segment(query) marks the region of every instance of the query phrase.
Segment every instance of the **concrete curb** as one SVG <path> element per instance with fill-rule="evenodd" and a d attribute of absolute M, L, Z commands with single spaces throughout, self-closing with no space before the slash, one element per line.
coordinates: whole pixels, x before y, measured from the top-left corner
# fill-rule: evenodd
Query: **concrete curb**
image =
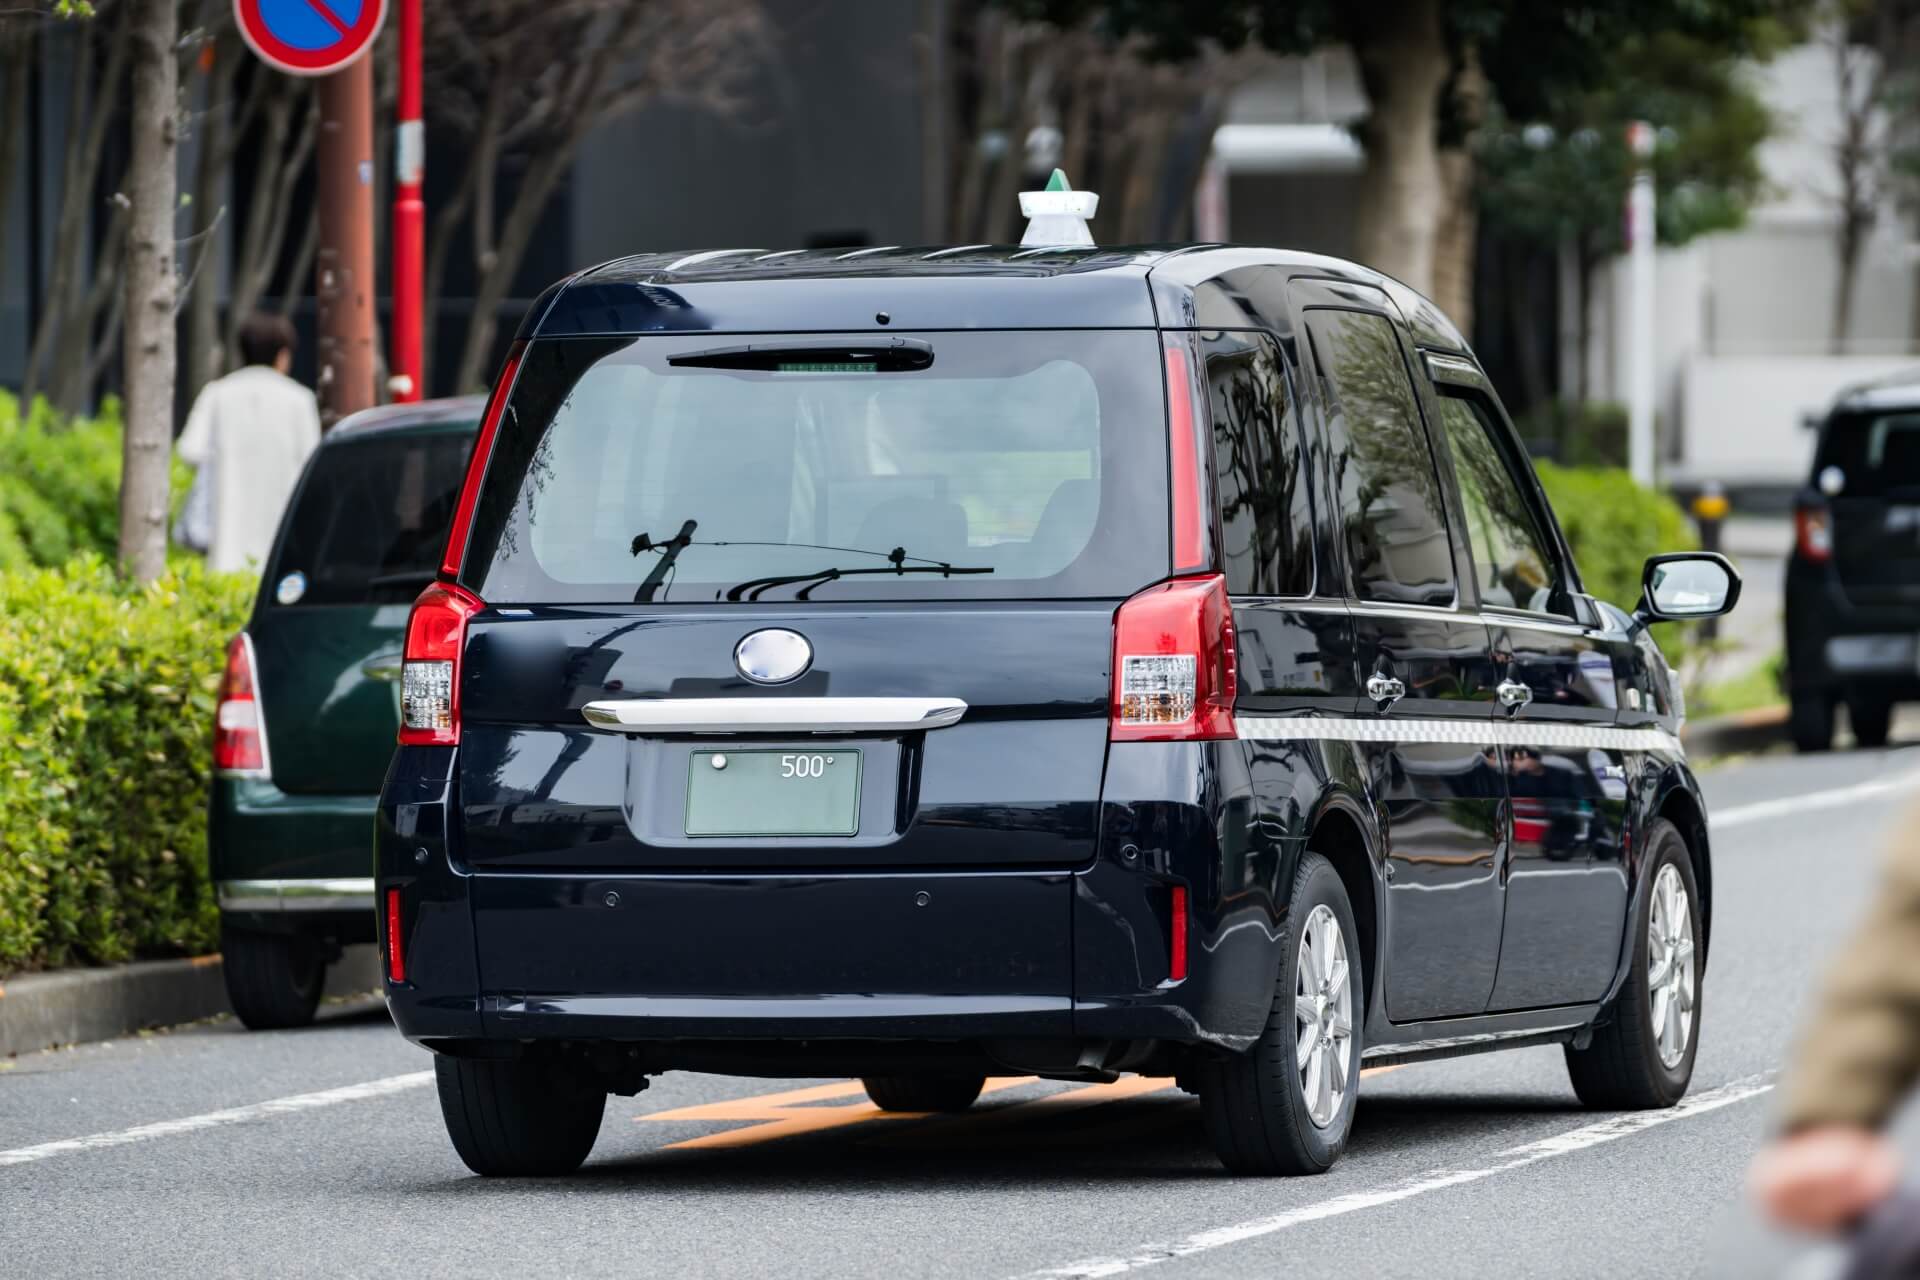
<path fill-rule="evenodd" d="M 1784 706 L 1772 706 L 1688 723 L 1683 730 L 1683 743 L 1690 754 L 1700 756 L 1719 756 L 1750 753 L 1765 750 L 1787 739 L 1788 709 Z"/>
<path fill-rule="evenodd" d="M 0 984 L 0 1058 L 34 1052 L 54 1046 L 118 1038 L 146 1029 L 192 1022 L 230 1012 L 219 955 L 23 975 Z M 329 967 L 324 991 L 331 997 L 375 991 L 379 986 L 377 951 L 371 946 L 348 947 L 341 961 Z"/>

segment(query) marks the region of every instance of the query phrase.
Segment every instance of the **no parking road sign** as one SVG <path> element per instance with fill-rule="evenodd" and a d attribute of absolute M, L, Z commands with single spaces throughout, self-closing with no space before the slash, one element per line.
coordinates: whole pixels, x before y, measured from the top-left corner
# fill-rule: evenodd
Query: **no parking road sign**
<path fill-rule="evenodd" d="M 237 23 L 246 42 L 262 60 L 279 70 L 293 75 L 312 76 L 331 74 L 351 64 L 374 43 L 384 19 L 387 0 L 233 0 Z"/>

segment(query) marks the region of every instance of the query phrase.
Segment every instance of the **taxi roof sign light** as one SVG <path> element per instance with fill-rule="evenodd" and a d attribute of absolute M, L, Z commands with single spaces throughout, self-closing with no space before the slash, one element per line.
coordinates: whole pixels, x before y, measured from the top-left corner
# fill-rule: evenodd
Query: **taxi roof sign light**
<path fill-rule="evenodd" d="M 1096 211 L 1099 198 L 1097 193 L 1073 190 L 1062 170 L 1055 168 L 1044 190 L 1019 193 L 1021 212 L 1029 221 L 1021 242 L 1023 248 L 1050 247 L 1093 247 L 1095 243 L 1087 223 Z"/>

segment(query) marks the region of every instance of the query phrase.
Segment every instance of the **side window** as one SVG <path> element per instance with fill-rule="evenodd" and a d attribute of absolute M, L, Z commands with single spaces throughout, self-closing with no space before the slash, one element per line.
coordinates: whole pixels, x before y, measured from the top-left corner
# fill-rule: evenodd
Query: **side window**
<path fill-rule="evenodd" d="M 1443 390 L 1439 415 L 1459 484 L 1473 560 L 1484 605 L 1567 615 L 1551 542 L 1544 535 L 1528 503 L 1485 405 L 1476 397 Z"/>
<path fill-rule="evenodd" d="M 1388 318 L 1370 313 L 1313 308 L 1307 312 L 1307 327 L 1327 394 L 1329 462 L 1356 596 L 1372 601 L 1448 606 L 1456 595 L 1441 489 L 1397 335 Z"/>
<path fill-rule="evenodd" d="M 1297 419 L 1288 395 L 1280 352 L 1274 341 L 1264 333 L 1220 332 L 1202 338 L 1228 590 L 1234 595 L 1305 596 L 1313 589 L 1311 515 Z"/>

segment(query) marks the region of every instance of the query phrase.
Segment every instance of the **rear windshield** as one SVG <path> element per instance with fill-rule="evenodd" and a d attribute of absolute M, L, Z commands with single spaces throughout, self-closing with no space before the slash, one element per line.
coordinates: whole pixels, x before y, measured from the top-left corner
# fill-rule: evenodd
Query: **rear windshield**
<path fill-rule="evenodd" d="M 541 340 L 529 346 L 488 469 L 462 577 L 490 602 L 727 602 L 1127 596 L 1168 571 L 1167 437 L 1157 338 L 1148 331 L 1042 331 L 779 337 L 770 335 Z"/>
<path fill-rule="evenodd" d="M 434 576 L 440 561 L 473 439 L 467 432 L 443 432 L 411 436 L 397 436 L 331 445 L 318 450 L 300 490 L 266 582 L 271 591 L 293 574 L 302 575 L 302 590 L 283 593 L 279 599 L 304 606 L 409 603 Z"/>
<path fill-rule="evenodd" d="M 1814 470 L 1816 477 L 1829 466 L 1837 467 L 1845 477 L 1841 497 L 1879 497 L 1898 492 L 1912 494 L 1920 490 L 1920 412 L 1898 411 L 1877 413 L 1850 413 L 1835 415 L 1824 432 Z"/>

